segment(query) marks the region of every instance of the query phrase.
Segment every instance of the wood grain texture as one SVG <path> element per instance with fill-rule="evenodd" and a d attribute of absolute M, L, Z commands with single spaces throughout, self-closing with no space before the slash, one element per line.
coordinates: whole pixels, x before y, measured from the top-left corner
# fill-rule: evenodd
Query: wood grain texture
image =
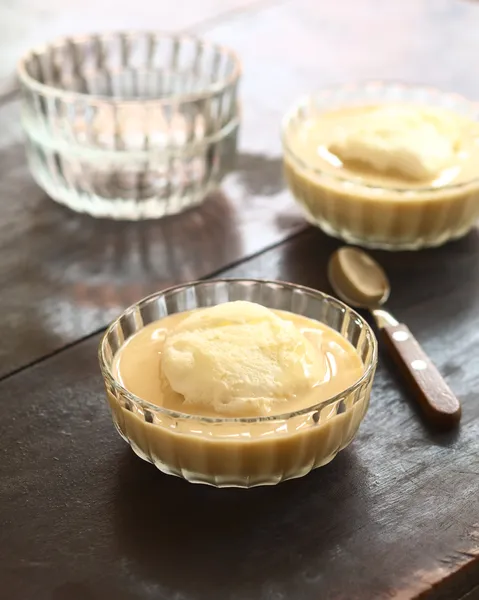
<path fill-rule="evenodd" d="M 410 327 L 463 404 L 463 420 L 457 433 L 432 433 L 417 414 L 386 356 L 381 356 L 370 410 L 355 443 L 328 466 L 303 479 L 276 488 L 235 492 L 204 489 L 166 477 L 134 457 L 114 431 L 103 397 L 94 337 L 2 381 L 0 389 L 0 600 L 101 600 L 313 600 L 440 599 L 473 598 L 479 584 L 479 466 L 478 449 L 479 237 L 477 230 L 463 240 L 440 249 L 411 254 L 375 254 L 388 271 L 394 288 L 389 308 Z M 0 5 L 3 59 L 0 74 L 8 92 L 16 56 L 28 45 L 57 33 L 95 28 L 148 25 L 166 29 L 195 27 L 209 38 L 234 46 L 244 60 L 244 122 L 238 168 L 218 194 L 197 211 L 158 223 L 132 224 L 97 221 L 73 214 L 49 201 L 31 181 L 23 156 L 17 104 L 11 103 L 0 108 L 0 199 L 2 214 L 0 221 L 0 375 L 4 376 L 99 330 L 125 306 L 165 284 L 209 275 L 299 231 L 304 224 L 282 184 L 279 118 L 299 93 L 333 83 L 375 77 L 424 82 L 479 98 L 479 80 L 473 76 L 477 67 L 479 6 L 455 0 L 406 0 L 398 4 L 378 0 L 321 2 L 302 0 L 283 2 L 181 2 L 174 11 L 169 3 L 137 3 L 134 15 L 121 4 L 49 0 L 39 8 L 29 0 Z M 310 229 L 293 240 L 235 268 L 229 275 L 286 279 L 328 291 L 325 262 L 338 243 Z"/>
<path fill-rule="evenodd" d="M 165 476 L 134 456 L 114 430 L 104 397 L 96 358 L 97 336 L 1 382 L 0 428 L 1 432 L 0 489 L 1 522 L 0 535 L 0 597 L 42 600 L 77 600 L 109 598 L 124 600 L 364 600 L 457 599 L 479 585 L 479 457 L 478 453 L 479 421 L 477 354 L 479 309 L 478 236 L 474 235 L 439 250 L 400 255 L 374 254 L 389 272 L 393 287 L 391 310 L 409 324 L 464 405 L 460 430 L 443 434 L 429 430 L 418 417 L 385 357 L 381 356 L 368 414 L 354 443 L 330 464 L 304 478 L 272 488 L 234 491 L 205 488 Z M 327 258 L 337 243 L 310 229 L 299 237 L 229 271 L 227 275 L 287 279 L 328 291 L 326 280 Z"/>

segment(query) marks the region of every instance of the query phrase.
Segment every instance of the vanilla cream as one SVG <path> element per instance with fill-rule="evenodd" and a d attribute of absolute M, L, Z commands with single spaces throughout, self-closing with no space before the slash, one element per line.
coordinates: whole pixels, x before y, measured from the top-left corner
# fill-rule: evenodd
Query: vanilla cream
<path fill-rule="evenodd" d="M 226 303 L 213 307 L 173 315 L 147 326 L 128 341 L 115 358 L 115 370 L 119 379 L 128 390 L 146 400 L 173 410 L 203 416 L 264 416 L 296 410 L 313 405 L 335 395 L 349 386 L 362 375 L 363 365 L 356 351 L 339 333 L 316 321 L 288 313 L 272 310 L 254 303 L 240 301 Z"/>
<path fill-rule="evenodd" d="M 223 304 L 195 312 L 166 333 L 160 365 L 160 369 L 173 391 L 182 395 L 186 404 L 196 405 L 200 414 L 203 408 L 212 408 L 220 414 L 235 414 L 262 415 L 270 413 L 273 409 L 281 410 L 280 405 L 310 391 L 325 380 L 327 373 L 326 357 L 321 348 L 315 347 L 291 321 L 285 320 L 267 308 L 250 302 L 238 301 Z"/>
<path fill-rule="evenodd" d="M 460 162 L 461 132 L 464 127 L 464 119 L 447 111 L 436 108 L 405 106 L 386 106 L 374 108 L 365 113 L 360 113 L 351 119 L 346 127 L 338 125 L 328 149 L 343 162 L 354 161 L 365 164 L 376 172 L 392 172 L 409 179 L 424 181 L 432 180 L 438 177 L 443 170 L 454 166 Z"/>

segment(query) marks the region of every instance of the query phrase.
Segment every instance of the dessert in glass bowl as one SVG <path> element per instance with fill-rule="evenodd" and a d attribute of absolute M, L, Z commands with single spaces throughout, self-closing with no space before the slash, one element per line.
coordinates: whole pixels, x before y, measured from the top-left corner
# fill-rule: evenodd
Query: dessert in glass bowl
<path fill-rule="evenodd" d="M 367 409 L 377 358 L 376 340 L 370 327 L 361 317 L 338 300 L 314 290 L 286 283 L 258 280 L 219 280 L 186 284 L 154 294 L 126 310 L 109 328 L 101 341 L 99 357 L 114 422 L 120 434 L 140 457 L 154 464 L 162 471 L 192 481 L 223 487 L 249 487 L 272 484 L 300 476 L 331 461 L 337 453 L 351 442 Z"/>
<path fill-rule="evenodd" d="M 453 94 L 447 94 L 428 88 L 375 82 L 362 85 L 351 85 L 324 91 L 301 99 L 285 117 L 282 132 L 286 178 L 292 193 L 305 210 L 308 220 L 329 234 L 358 245 L 394 250 L 416 249 L 438 245 L 466 234 L 479 218 L 479 105 Z"/>

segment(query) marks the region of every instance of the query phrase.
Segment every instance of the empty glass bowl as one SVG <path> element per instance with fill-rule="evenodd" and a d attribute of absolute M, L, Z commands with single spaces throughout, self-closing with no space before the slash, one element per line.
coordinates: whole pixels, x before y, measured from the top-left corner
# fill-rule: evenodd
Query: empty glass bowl
<path fill-rule="evenodd" d="M 118 33 L 61 39 L 46 46 L 31 50 L 20 62 L 18 70 L 23 94 L 23 120 L 29 164 L 35 180 L 53 199 L 74 209 L 98 217 L 133 219 L 156 218 L 176 213 L 202 202 L 209 191 L 218 185 L 223 175 L 231 168 L 236 149 L 239 114 L 237 91 L 241 65 L 232 51 L 190 36 L 146 33 Z"/>
<path fill-rule="evenodd" d="M 99 359 L 114 423 L 120 434 L 140 457 L 152 463 L 163 472 L 180 477 L 192 482 L 204 483 L 219 487 L 250 487 L 275 484 L 288 479 L 300 477 L 329 462 L 352 441 L 366 412 L 377 361 L 377 343 L 372 329 L 363 318 L 341 302 L 321 292 L 293 284 L 273 281 L 223 279 L 181 285 L 153 294 L 127 309 L 107 330 L 100 343 Z M 141 399 L 128 391 L 117 378 L 112 367 L 116 353 L 125 342 L 149 323 L 171 314 L 237 300 L 252 301 L 273 309 L 285 310 L 315 319 L 328 325 L 337 331 L 355 347 L 364 364 L 364 373 L 354 384 L 328 400 L 304 409 L 279 415 L 248 418 L 211 418 L 176 412 Z"/>

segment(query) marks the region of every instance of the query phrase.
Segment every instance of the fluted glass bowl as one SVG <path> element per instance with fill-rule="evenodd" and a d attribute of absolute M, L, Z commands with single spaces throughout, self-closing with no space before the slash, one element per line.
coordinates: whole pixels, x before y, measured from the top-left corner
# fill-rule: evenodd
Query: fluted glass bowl
<path fill-rule="evenodd" d="M 282 130 L 285 175 L 292 194 L 304 210 L 308 220 L 328 234 L 352 244 L 388 250 L 413 250 L 440 245 L 450 240 L 462 237 L 474 226 L 479 217 L 479 176 L 470 181 L 439 187 L 424 187 L 397 189 L 368 185 L 355 178 L 328 173 L 307 164 L 292 144 L 295 133 L 305 122 L 331 110 L 355 106 L 395 104 L 410 104 L 443 108 L 457 113 L 474 121 L 479 121 L 479 104 L 467 100 L 456 94 L 448 94 L 429 87 L 413 86 L 397 83 L 369 82 L 364 84 L 340 86 L 301 98 L 284 118 Z"/>
<path fill-rule="evenodd" d="M 53 199 L 77 211 L 89 213 L 93 216 L 135 220 L 160 217 L 176 213 L 201 203 L 209 191 L 216 187 L 233 164 L 239 123 L 237 88 L 240 75 L 240 64 L 234 53 L 223 47 L 190 36 L 155 33 L 119 33 L 64 38 L 32 50 L 20 61 L 18 70 L 22 91 L 22 118 L 25 131 L 28 160 L 34 179 Z"/>
<path fill-rule="evenodd" d="M 107 330 L 100 343 L 99 359 L 114 423 L 120 434 L 140 457 L 152 463 L 165 473 L 181 477 L 191 482 L 204 483 L 219 487 L 250 487 L 275 484 L 288 479 L 300 477 L 329 462 L 352 441 L 366 412 L 377 361 L 377 346 L 374 334 L 367 322 L 343 303 L 323 293 L 301 286 L 276 281 L 226 279 L 181 285 L 153 294 L 127 309 Z M 318 320 L 336 330 L 356 348 L 364 365 L 364 374 L 351 386 L 328 400 L 302 410 L 276 416 L 245 418 L 209 418 L 175 412 L 145 401 L 126 390 L 113 375 L 112 366 L 115 354 L 128 339 L 148 324 L 171 314 L 237 300 L 252 301 L 273 309 L 285 310 Z"/>

